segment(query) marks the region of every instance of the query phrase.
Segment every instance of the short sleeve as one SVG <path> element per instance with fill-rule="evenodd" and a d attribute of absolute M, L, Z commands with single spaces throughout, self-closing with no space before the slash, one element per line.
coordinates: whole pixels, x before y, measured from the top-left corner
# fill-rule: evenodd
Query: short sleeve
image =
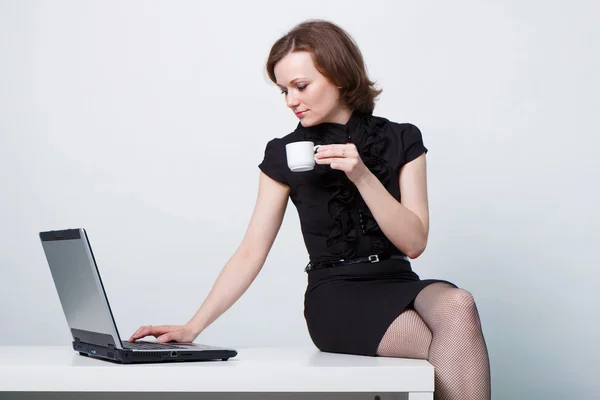
<path fill-rule="evenodd" d="M 285 150 L 282 140 L 277 138 L 268 142 L 266 146 L 263 160 L 259 165 L 260 170 L 273 179 L 283 184 L 288 185 L 285 173 L 287 166 Z"/>
<path fill-rule="evenodd" d="M 405 163 L 412 161 L 424 153 L 427 153 L 428 149 L 424 145 L 422 136 L 421 132 L 417 126 L 411 124 L 407 124 L 407 127 L 403 133 L 402 138 Z"/>

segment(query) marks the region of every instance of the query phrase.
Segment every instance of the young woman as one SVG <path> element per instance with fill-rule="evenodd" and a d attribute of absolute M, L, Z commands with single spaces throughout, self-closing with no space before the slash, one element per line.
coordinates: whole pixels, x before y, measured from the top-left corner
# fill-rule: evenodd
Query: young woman
<path fill-rule="evenodd" d="M 368 78 L 361 53 L 351 37 L 339 27 L 327 21 L 312 20 L 299 24 L 273 45 L 266 66 L 270 78 L 280 88 L 288 106 L 301 121 L 292 133 L 267 143 L 260 176 L 257 203 L 243 241 L 221 272 L 208 296 L 192 319 L 185 325 L 143 326 L 132 335 L 131 341 L 150 335 L 161 341 L 190 342 L 240 298 L 260 271 L 279 230 L 289 197 L 296 206 L 310 260 L 307 266 L 308 284 L 305 296 L 305 318 L 313 342 L 321 351 L 374 356 L 420 358 L 429 360 L 436 368 L 436 399 L 490 399 L 489 360 L 476 306 L 471 293 L 443 280 L 422 280 L 412 270 L 410 260 L 419 256 L 426 249 L 429 227 L 425 148 L 420 130 L 412 124 L 394 122 L 373 115 L 376 97 L 381 93 Z M 292 172 L 287 166 L 285 144 L 306 140 L 319 144 L 314 171 Z"/>

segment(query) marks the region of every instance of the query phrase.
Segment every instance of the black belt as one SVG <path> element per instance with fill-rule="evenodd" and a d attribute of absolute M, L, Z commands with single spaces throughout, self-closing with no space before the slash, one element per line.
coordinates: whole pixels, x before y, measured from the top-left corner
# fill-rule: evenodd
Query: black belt
<path fill-rule="evenodd" d="M 380 261 L 391 259 L 398 259 L 402 260 L 409 261 L 409 259 L 406 255 L 383 253 L 382 254 L 378 254 L 361 257 L 354 258 L 350 259 L 343 259 L 334 261 L 322 262 L 309 262 L 305 268 L 305 273 L 311 270 L 324 268 L 333 267 L 341 265 L 345 265 L 363 263 L 376 263 Z"/>

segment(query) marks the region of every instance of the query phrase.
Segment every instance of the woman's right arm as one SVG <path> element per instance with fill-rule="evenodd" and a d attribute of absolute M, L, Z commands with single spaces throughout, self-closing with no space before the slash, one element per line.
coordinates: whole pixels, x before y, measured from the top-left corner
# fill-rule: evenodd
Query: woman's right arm
<path fill-rule="evenodd" d="M 254 280 L 262 268 L 282 223 L 288 200 L 290 190 L 288 186 L 282 184 L 270 178 L 261 171 L 259 182 L 259 188 L 255 208 L 245 235 L 239 247 L 223 268 L 207 297 L 192 319 L 188 322 L 196 336 L 232 306 L 243 294 Z"/>
<path fill-rule="evenodd" d="M 243 294 L 254 280 L 262 268 L 282 223 L 290 192 L 289 187 L 274 180 L 262 172 L 260 174 L 257 201 L 247 231 L 240 245 L 233 255 L 227 262 L 220 273 L 208 295 L 196 313 L 185 326 L 143 326 L 131 336 L 130 341 L 146 336 L 152 335 L 157 337 L 160 342 L 176 341 L 185 342 L 191 342 L 205 329 L 233 305 Z"/>

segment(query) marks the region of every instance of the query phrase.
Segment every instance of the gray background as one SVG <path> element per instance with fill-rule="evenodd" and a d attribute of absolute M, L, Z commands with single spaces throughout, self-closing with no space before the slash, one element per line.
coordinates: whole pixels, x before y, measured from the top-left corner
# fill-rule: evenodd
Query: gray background
<path fill-rule="evenodd" d="M 254 206 L 260 163 L 267 140 L 290 133 L 298 122 L 262 69 L 271 45 L 285 31 L 306 18 L 327 18 L 351 32 L 364 54 L 371 76 L 384 90 L 374 113 L 399 122 L 412 122 L 422 130 L 428 153 L 431 229 L 428 250 L 412 264 L 421 278 L 446 278 L 475 294 L 491 356 L 494 399 L 544 399 L 591 398 L 599 362 L 598 279 L 597 256 L 599 205 L 596 113 L 599 107 L 599 7 L 596 1 L 400 1 L 207 2 L 193 1 L 0 1 L 0 300 L 0 345 L 69 345 L 70 337 L 37 233 L 42 230 L 82 227 L 87 228 L 120 331 L 126 337 L 142 324 L 183 323 L 196 311 L 220 270 L 241 241 Z M 302 314 L 306 256 L 295 209 L 290 203 L 283 226 L 261 274 L 241 300 L 198 338 L 198 342 L 232 346 L 311 345 Z"/>

